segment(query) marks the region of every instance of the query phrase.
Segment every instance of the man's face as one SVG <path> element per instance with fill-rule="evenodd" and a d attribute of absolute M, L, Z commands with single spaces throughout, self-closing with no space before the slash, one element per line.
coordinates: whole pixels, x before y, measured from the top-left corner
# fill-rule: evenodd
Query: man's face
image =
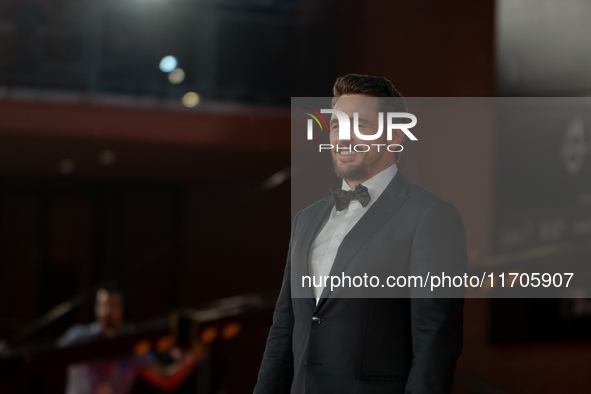
<path fill-rule="evenodd" d="M 335 147 L 332 152 L 334 168 L 338 177 L 355 184 L 361 183 L 395 163 L 395 154 L 386 150 L 386 146 L 381 146 L 379 150 L 370 144 L 385 144 L 398 143 L 394 141 L 388 141 L 384 123 L 384 130 L 379 139 L 369 141 L 358 139 L 353 130 L 354 124 L 354 112 L 359 113 L 359 133 L 371 135 L 377 132 L 379 124 L 378 115 L 379 111 L 379 98 L 362 95 L 344 95 L 339 98 L 334 108 L 346 113 L 350 119 L 351 129 L 351 138 L 347 140 L 339 139 L 339 131 L 337 118 L 333 115 L 331 119 L 330 143 Z M 353 146 L 357 144 L 365 144 L 371 146 L 368 152 L 355 152 L 355 150 L 341 149 L 350 145 Z M 339 146 L 338 153 L 335 146 Z"/>
<path fill-rule="evenodd" d="M 116 334 L 119 329 L 124 325 L 124 302 L 122 296 L 116 293 L 110 293 L 106 290 L 101 289 L 97 293 L 95 307 L 95 316 L 100 325 L 102 334 L 108 336 L 112 336 Z"/>

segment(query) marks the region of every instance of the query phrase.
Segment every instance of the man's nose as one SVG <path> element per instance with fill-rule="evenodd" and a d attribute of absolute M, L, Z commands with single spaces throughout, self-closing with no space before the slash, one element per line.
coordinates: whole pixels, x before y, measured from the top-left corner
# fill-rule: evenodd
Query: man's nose
<path fill-rule="evenodd" d="M 337 138 L 336 143 L 338 144 L 345 143 L 349 144 L 352 140 L 353 131 L 351 129 L 350 132 L 349 136 L 344 136 L 338 135 Z"/>

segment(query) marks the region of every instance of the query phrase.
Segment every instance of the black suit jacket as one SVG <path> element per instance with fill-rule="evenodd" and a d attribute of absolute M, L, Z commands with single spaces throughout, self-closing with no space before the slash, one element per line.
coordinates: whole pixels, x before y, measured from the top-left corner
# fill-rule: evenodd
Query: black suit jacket
<path fill-rule="evenodd" d="M 294 220 L 286 268 L 255 390 L 255 394 L 274 393 L 322 394 L 373 393 L 451 393 L 456 361 L 462 349 L 463 288 L 454 291 L 457 298 L 429 298 L 429 289 L 417 288 L 395 290 L 406 292 L 406 297 L 388 298 L 335 298 L 326 287 L 317 306 L 311 292 L 309 298 L 292 298 L 292 287 L 307 271 L 310 246 L 333 208 L 332 198 L 327 198 L 299 212 Z M 390 265 L 393 273 L 401 275 L 423 275 L 441 273 L 452 275 L 464 274 L 467 262 L 464 231 L 461 218 L 455 208 L 427 191 L 406 181 L 399 170 L 391 183 L 344 239 L 339 248 L 330 275 L 362 273 L 367 267 L 379 262 L 378 266 Z"/>

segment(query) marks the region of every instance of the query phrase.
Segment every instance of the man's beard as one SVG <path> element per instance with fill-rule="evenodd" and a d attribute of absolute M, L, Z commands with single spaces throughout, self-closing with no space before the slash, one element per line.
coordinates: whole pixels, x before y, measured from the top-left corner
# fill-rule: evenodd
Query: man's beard
<path fill-rule="evenodd" d="M 363 161 L 352 167 L 344 168 L 340 168 L 338 165 L 338 161 L 337 154 L 333 154 L 333 162 L 334 170 L 337 176 L 341 179 L 354 181 L 363 180 L 367 178 L 368 171 L 366 166 Z"/>

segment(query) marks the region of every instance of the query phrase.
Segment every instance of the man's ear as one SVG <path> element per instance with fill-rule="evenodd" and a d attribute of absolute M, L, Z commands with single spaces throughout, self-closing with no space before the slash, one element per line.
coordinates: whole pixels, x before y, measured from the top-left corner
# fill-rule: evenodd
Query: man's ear
<path fill-rule="evenodd" d="M 405 133 L 401 130 L 397 129 L 393 129 L 395 130 L 392 130 L 392 140 L 387 143 L 392 144 L 402 144 L 403 141 L 405 137 Z"/>

